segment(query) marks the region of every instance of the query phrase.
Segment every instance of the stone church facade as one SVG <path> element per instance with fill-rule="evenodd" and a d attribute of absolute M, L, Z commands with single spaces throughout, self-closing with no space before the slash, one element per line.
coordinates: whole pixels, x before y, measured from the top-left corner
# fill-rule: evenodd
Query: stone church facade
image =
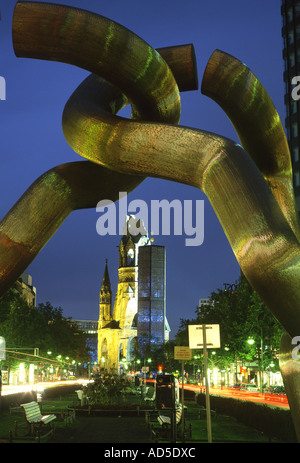
<path fill-rule="evenodd" d="M 133 361 L 133 350 L 138 334 L 138 251 L 141 246 L 151 246 L 151 242 L 145 230 L 143 234 L 130 234 L 130 222 L 132 216 L 126 217 L 126 223 L 119 247 L 119 254 L 118 283 L 117 292 L 113 303 L 112 293 L 110 281 L 107 260 L 106 263 L 99 298 L 98 344 L 98 364 L 101 370 L 107 371 L 111 373 L 119 373 L 122 359 L 129 363 Z M 167 324 L 167 339 L 169 329 Z"/>

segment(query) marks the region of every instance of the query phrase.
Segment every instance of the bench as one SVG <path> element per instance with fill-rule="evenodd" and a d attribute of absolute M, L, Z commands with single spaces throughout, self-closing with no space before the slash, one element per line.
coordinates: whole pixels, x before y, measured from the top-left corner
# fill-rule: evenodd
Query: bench
<path fill-rule="evenodd" d="M 83 390 L 77 390 L 75 391 L 77 395 L 79 401 L 82 406 L 88 404 L 88 398 Z"/>
<path fill-rule="evenodd" d="M 171 417 L 169 416 L 159 415 L 157 419 L 159 423 L 162 427 L 170 426 L 171 424 Z M 182 404 L 179 404 L 177 408 L 176 409 L 176 424 L 177 426 L 180 422 L 182 417 Z"/>
<path fill-rule="evenodd" d="M 21 405 L 24 409 L 27 422 L 30 428 L 30 432 L 33 436 L 36 425 L 39 432 L 43 425 L 50 426 L 52 433 L 53 431 L 53 425 L 52 421 L 56 419 L 56 415 L 52 414 L 46 415 L 42 415 L 40 409 L 39 404 L 35 401 L 27 403 Z"/>
<path fill-rule="evenodd" d="M 136 394 L 138 395 L 142 395 L 143 392 L 143 394 L 144 398 L 147 394 L 149 390 L 149 387 L 147 386 L 141 386 L 141 387 L 139 386 L 136 390 Z"/>
<path fill-rule="evenodd" d="M 154 401 L 156 397 L 156 392 L 155 388 L 152 396 L 153 397 L 145 397 L 144 400 L 147 401 L 154 402 Z"/>

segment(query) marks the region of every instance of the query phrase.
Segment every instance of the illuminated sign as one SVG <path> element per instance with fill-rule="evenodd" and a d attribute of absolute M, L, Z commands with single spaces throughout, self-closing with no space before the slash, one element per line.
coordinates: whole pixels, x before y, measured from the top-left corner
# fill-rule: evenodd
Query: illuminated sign
<path fill-rule="evenodd" d="M 203 348 L 203 327 L 205 327 L 206 339 L 206 348 L 220 348 L 220 333 L 218 324 L 208 325 L 188 325 L 189 335 L 189 347 L 192 349 L 198 349 Z"/>
<path fill-rule="evenodd" d="M 6 358 L 6 343 L 4 338 L 0 336 L 0 360 L 5 360 Z"/>

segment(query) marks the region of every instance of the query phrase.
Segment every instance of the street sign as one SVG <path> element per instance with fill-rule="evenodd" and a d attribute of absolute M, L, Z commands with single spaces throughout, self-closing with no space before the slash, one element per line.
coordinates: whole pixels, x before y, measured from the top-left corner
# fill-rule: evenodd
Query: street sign
<path fill-rule="evenodd" d="M 188 325 L 189 337 L 189 345 L 190 349 L 203 349 L 203 326 L 205 326 L 206 330 L 206 348 L 220 348 L 220 332 L 218 324 L 214 324 L 209 325 Z"/>
<path fill-rule="evenodd" d="M 190 360 L 192 356 L 192 352 L 190 348 L 185 346 L 175 346 L 174 349 L 174 359 L 179 360 Z"/>
<path fill-rule="evenodd" d="M 188 325 L 189 339 L 189 347 L 192 349 L 203 349 L 204 370 L 205 384 L 206 408 L 207 430 L 208 438 L 208 442 L 211 443 L 212 441 L 211 418 L 210 405 L 208 372 L 207 363 L 207 348 L 220 348 L 220 336 L 219 325 L 216 324 L 212 325 L 202 324 L 204 325 Z"/>
<path fill-rule="evenodd" d="M 0 361 L 6 359 L 6 343 L 4 337 L 0 336 Z"/>

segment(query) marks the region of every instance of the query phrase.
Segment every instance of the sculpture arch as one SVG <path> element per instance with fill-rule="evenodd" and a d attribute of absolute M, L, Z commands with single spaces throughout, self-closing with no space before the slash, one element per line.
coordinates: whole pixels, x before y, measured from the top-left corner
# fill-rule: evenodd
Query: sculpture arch
<path fill-rule="evenodd" d="M 1 292 L 6 290 L 24 266 L 28 264 L 50 237 L 54 230 L 74 208 L 87 206 L 94 197 L 96 186 L 85 191 L 84 187 L 92 177 L 99 187 L 98 174 L 108 198 L 115 198 L 115 186 L 106 180 L 112 175 L 119 186 L 123 182 L 122 192 L 136 187 L 148 175 L 187 184 L 199 188 L 206 194 L 218 217 L 244 274 L 287 333 L 286 340 L 300 333 L 300 297 L 299 278 L 300 274 L 299 221 L 294 199 L 289 149 L 280 119 L 266 91 L 252 72 L 236 58 L 217 50 L 209 60 L 202 83 L 202 92 L 216 101 L 229 116 L 239 135 L 242 147 L 220 135 L 178 125 L 180 113 L 180 97 L 176 77 L 176 68 L 182 70 L 187 63 L 194 64 L 192 53 L 182 66 L 176 58 L 183 49 L 174 50 L 175 62 L 172 71 L 160 54 L 125 28 L 105 18 L 77 9 L 42 3 L 28 2 L 17 4 L 14 15 L 13 34 L 14 48 L 17 56 L 62 61 L 80 66 L 93 73 L 75 91 L 65 106 L 62 123 L 65 136 L 71 148 L 90 162 L 60 166 L 42 176 L 7 215 L 0 224 L 0 246 Z M 283 343 L 282 369 L 293 414 L 300 412 L 300 390 L 291 379 L 300 374 L 290 358 L 289 348 Z M 33 217 L 44 232 L 42 237 L 31 233 L 25 213 L 25 204 L 33 200 Z M 132 119 L 128 120 L 114 115 L 129 99 L 132 104 Z M 33 199 L 49 196 L 55 206 L 42 211 Z M 65 39 L 72 30 L 77 31 L 71 42 Z M 54 29 L 54 22 L 66 27 Z M 17 220 L 23 223 L 22 227 L 16 227 Z M 131 45 L 127 49 L 123 44 L 129 41 Z M 105 59 L 99 59 L 100 50 Z M 186 75 L 195 75 L 189 70 Z M 300 428 L 296 426 L 300 439 Z"/>

